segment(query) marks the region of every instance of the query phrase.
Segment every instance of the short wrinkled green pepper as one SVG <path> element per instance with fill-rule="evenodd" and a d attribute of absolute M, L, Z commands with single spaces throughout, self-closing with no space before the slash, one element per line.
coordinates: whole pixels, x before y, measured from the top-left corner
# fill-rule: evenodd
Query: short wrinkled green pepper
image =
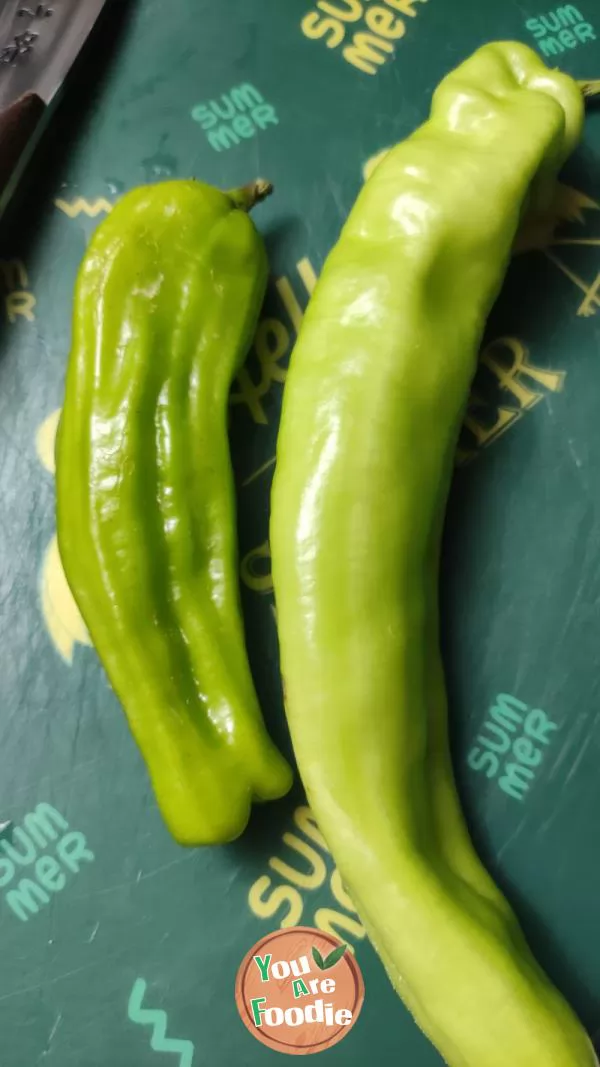
<path fill-rule="evenodd" d="M 463 820 L 453 780 L 447 736 L 445 687 L 439 650 L 437 587 L 441 533 L 456 444 L 486 319 L 501 285 L 517 230 L 525 213 L 544 213 L 552 201 L 556 172 L 580 138 L 583 115 L 582 91 L 570 77 L 549 69 L 523 44 L 499 43 L 483 47 L 442 81 L 434 95 L 430 120 L 386 156 L 365 185 L 318 282 L 293 353 L 285 388 L 272 503 L 271 550 L 287 714 L 300 771 L 312 809 L 361 917 L 398 993 L 451 1067 L 591 1067 L 597 1060 L 581 1024 L 534 960 L 511 909 L 478 860 Z"/>
<path fill-rule="evenodd" d="M 173 835 L 184 844 L 229 841 L 245 828 L 252 800 L 281 797 L 291 785 L 291 770 L 266 734 L 247 661 L 239 601 L 233 480 L 227 438 L 228 392 L 251 342 L 267 279 L 266 249 L 246 211 L 269 190 L 265 182 L 228 194 L 194 181 L 171 181 L 127 193 L 95 233 L 82 263 L 76 285 L 71 354 L 57 444 L 57 498 L 59 547 L 68 582 L 148 766 L 160 808 Z"/>

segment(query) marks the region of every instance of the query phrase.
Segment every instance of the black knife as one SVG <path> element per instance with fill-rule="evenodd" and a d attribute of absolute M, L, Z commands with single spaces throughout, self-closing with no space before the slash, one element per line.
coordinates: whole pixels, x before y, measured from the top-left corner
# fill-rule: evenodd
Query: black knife
<path fill-rule="evenodd" d="M 66 77 L 92 30 L 108 0 L 4 0 L 0 7 L 0 214 L 4 211 L 51 113 L 53 105 Z"/>

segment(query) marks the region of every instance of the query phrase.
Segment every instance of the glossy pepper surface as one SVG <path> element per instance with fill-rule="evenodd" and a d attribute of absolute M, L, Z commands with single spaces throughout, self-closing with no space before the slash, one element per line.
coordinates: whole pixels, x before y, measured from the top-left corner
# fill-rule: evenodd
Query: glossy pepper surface
<path fill-rule="evenodd" d="M 174 836 L 184 844 L 228 841 L 244 829 L 252 800 L 280 797 L 291 786 L 291 770 L 266 734 L 247 661 L 239 601 L 234 493 L 227 435 L 228 392 L 251 342 L 266 283 L 267 261 L 263 243 L 246 210 L 266 190 L 261 182 L 229 195 L 195 181 L 175 181 L 136 189 L 125 196 L 96 231 L 83 260 L 76 285 L 71 354 L 57 444 L 58 543 L 68 581 L 147 764 L 161 811 Z"/>
<path fill-rule="evenodd" d="M 573 79 L 547 68 L 536 54 L 522 44 L 500 43 L 485 46 L 444 79 L 435 92 L 429 120 L 388 154 L 366 183 L 323 270 L 293 353 L 285 388 L 272 503 L 271 550 L 287 714 L 300 771 L 312 809 L 362 919 L 398 993 L 451 1067 L 589 1067 L 597 1062 L 584 1028 L 533 958 L 512 911 L 473 851 L 459 806 L 449 757 L 444 680 L 438 640 L 438 564 L 443 518 L 457 440 L 486 318 L 500 288 L 520 221 L 526 213 L 543 213 L 552 201 L 556 172 L 579 140 L 583 117 L 582 93 Z"/>

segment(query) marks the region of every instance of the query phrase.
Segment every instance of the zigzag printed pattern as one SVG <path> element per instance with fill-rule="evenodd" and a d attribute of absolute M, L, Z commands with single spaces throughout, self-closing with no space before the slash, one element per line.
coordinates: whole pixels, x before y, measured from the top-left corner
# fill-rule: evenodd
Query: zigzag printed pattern
<path fill-rule="evenodd" d="M 104 198 L 99 198 L 92 201 L 87 200 L 81 197 L 78 197 L 70 202 L 58 198 L 54 200 L 55 206 L 70 218 L 74 218 L 82 214 L 94 218 L 101 213 L 109 213 L 112 209 L 112 204 Z"/>
<path fill-rule="evenodd" d="M 183 1039 L 175 1039 L 166 1037 L 167 1015 L 163 1010 L 141 1008 L 147 986 L 146 982 L 139 977 L 135 982 L 129 999 L 128 1010 L 128 1017 L 132 1022 L 145 1026 L 151 1026 L 153 1031 L 150 1043 L 153 1050 L 159 1052 L 175 1053 L 179 1054 L 179 1067 L 191 1067 L 194 1054 L 194 1046 L 191 1041 Z"/>

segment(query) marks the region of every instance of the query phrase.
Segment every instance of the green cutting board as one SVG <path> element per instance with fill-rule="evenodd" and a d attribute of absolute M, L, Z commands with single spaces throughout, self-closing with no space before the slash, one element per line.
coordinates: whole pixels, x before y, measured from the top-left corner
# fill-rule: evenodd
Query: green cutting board
<path fill-rule="evenodd" d="M 185 851 L 171 840 L 162 823 L 139 755 L 64 582 L 55 543 L 53 437 L 63 391 L 74 275 L 93 228 L 125 190 L 140 183 L 193 175 L 227 189 L 259 175 L 272 179 L 277 193 L 255 213 L 270 253 L 272 280 L 254 348 L 232 394 L 231 432 L 238 488 L 241 572 L 249 652 L 268 726 L 288 754 L 290 746 L 282 710 L 267 534 L 275 438 L 287 362 L 310 290 L 374 157 L 425 118 L 434 86 L 445 72 L 485 40 L 517 37 L 580 78 L 600 77 L 600 10 L 594 0 L 541 12 L 531 0 L 490 5 L 471 0 L 407 0 L 392 27 L 394 40 L 363 38 L 373 0 L 264 0 L 141 0 L 111 7 L 51 124 L 0 234 L 3 316 L 0 334 L 0 818 L 13 821 L 0 843 L 0 1062 L 3 1067 L 227 1067 L 276 1063 L 276 1054 L 252 1039 L 237 1016 L 233 992 L 236 969 L 252 944 L 272 929 L 299 922 L 332 931 L 353 945 L 365 977 L 365 1009 L 344 1044 L 327 1052 L 328 1064 L 436 1067 L 441 1061 L 393 993 L 327 852 L 319 845 L 299 784 L 287 799 L 254 812 L 248 831 L 233 846 Z M 596 1039 L 600 1038 L 600 653 L 600 112 L 590 109 L 583 143 L 564 176 L 562 224 L 537 235 L 536 248 L 516 258 L 489 326 L 482 363 L 463 434 L 448 518 L 443 565 L 443 625 L 455 763 L 468 818 L 481 853 L 515 905 L 535 952 Z M 179 1044 L 167 1051 L 128 1011 L 133 989 Z M 525 730 L 536 733 L 534 768 L 523 762 Z"/>

